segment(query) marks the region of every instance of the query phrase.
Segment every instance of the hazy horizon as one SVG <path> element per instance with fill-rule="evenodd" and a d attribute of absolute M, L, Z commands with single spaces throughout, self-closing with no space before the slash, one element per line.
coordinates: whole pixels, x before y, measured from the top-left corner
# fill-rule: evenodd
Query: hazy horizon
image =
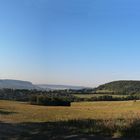
<path fill-rule="evenodd" d="M 119 0 L 115 1 L 109 0 L 58 0 L 25 0 L 21 1 L 17 0 L 1 0 L 0 5 L 0 79 L 15 79 L 29 81 L 36 84 L 72 85 L 94 87 L 111 81 L 122 80 L 140 80 L 140 67 L 139 63 L 140 57 L 139 53 L 140 51 L 140 42 L 139 38 L 140 34 L 140 9 L 139 7 L 140 1 L 136 0 L 132 1 L 128 0 Z"/>

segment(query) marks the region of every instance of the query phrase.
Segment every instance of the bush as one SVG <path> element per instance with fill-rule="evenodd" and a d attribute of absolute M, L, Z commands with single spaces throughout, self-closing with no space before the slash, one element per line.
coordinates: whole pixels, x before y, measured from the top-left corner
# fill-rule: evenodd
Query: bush
<path fill-rule="evenodd" d="M 31 96 L 30 101 L 31 104 L 39 105 L 52 106 L 70 106 L 71 105 L 71 101 L 67 98 L 61 97 L 50 97 L 42 95 L 33 95 L 35 96 Z"/>

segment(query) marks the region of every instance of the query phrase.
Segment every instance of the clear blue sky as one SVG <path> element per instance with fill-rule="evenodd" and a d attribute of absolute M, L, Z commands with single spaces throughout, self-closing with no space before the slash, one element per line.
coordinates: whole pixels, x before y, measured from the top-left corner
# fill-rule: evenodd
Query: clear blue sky
<path fill-rule="evenodd" d="M 95 86 L 105 82 L 124 79 L 140 80 L 140 1 L 138 0 L 0 0 L 0 78 L 28 80 L 34 83 L 66 84 L 74 85 Z"/>

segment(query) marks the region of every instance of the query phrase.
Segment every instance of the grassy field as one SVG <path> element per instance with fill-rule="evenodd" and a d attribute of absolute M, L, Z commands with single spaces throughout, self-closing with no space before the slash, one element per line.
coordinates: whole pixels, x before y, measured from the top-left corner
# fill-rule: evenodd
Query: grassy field
<path fill-rule="evenodd" d="M 107 136 L 111 137 L 126 136 L 134 136 L 139 137 L 140 133 L 140 101 L 134 102 L 135 101 L 113 102 L 86 102 L 72 103 L 72 107 L 50 107 L 30 105 L 27 103 L 11 101 L 4 101 L 0 100 L 0 127 L 5 128 L 0 130 L 0 139 L 10 139 L 11 133 L 14 139 L 43 139 L 43 137 L 54 139 L 63 139 L 66 135 L 83 134 L 93 134 Z"/>
<path fill-rule="evenodd" d="M 107 95 L 111 96 L 109 95 L 111 94 L 72 94 L 75 96 L 81 98 L 86 98 L 97 97 Z M 127 95 L 110 95 L 113 97 L 125 97 L 129 95 Z"/>
<path fill-rule="evenodd" d="M 84 102 L 72 103 L 72 107 L 51 107 L 41 106 L 31 105 L 27 103 L 22 102 L 8 101 L 0 101 L 0 120 L 6 122 L 17 122 L 15 123 L 22 122 L 47 122 L 64 120 L 79 119 L 107 119 L 126 118 L 124 119 L 131 118 L 136 118 L 140 117 L 140 101 L 135 102 L 133 101 L 113 102 Z"/>

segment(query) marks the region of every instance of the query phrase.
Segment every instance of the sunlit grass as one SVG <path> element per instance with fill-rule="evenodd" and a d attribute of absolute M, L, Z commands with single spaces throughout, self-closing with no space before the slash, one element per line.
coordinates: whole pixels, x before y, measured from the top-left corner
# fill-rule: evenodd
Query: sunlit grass
<path fill-rule="evenodd" d="M 0 120 L 6 122 L 50 122 L 77 119 L 100 119 L 104 120 L 109 119 L 116 119 L 120 118 L 127 119 L 135 119 L 140 118 L 140 101 L 135 102 L 133 101 L 112 102 L 86 102 L 72 103 L 72 107 L 55 107 L 41 106 L 31 105 L 27 103 L 11 101 L 2 101 L 1 99 L 0 104 L 0 110 L 3 111 L 12 112 L 7 115 L 8 114 L 1 114 L 0 112 Z"/>

